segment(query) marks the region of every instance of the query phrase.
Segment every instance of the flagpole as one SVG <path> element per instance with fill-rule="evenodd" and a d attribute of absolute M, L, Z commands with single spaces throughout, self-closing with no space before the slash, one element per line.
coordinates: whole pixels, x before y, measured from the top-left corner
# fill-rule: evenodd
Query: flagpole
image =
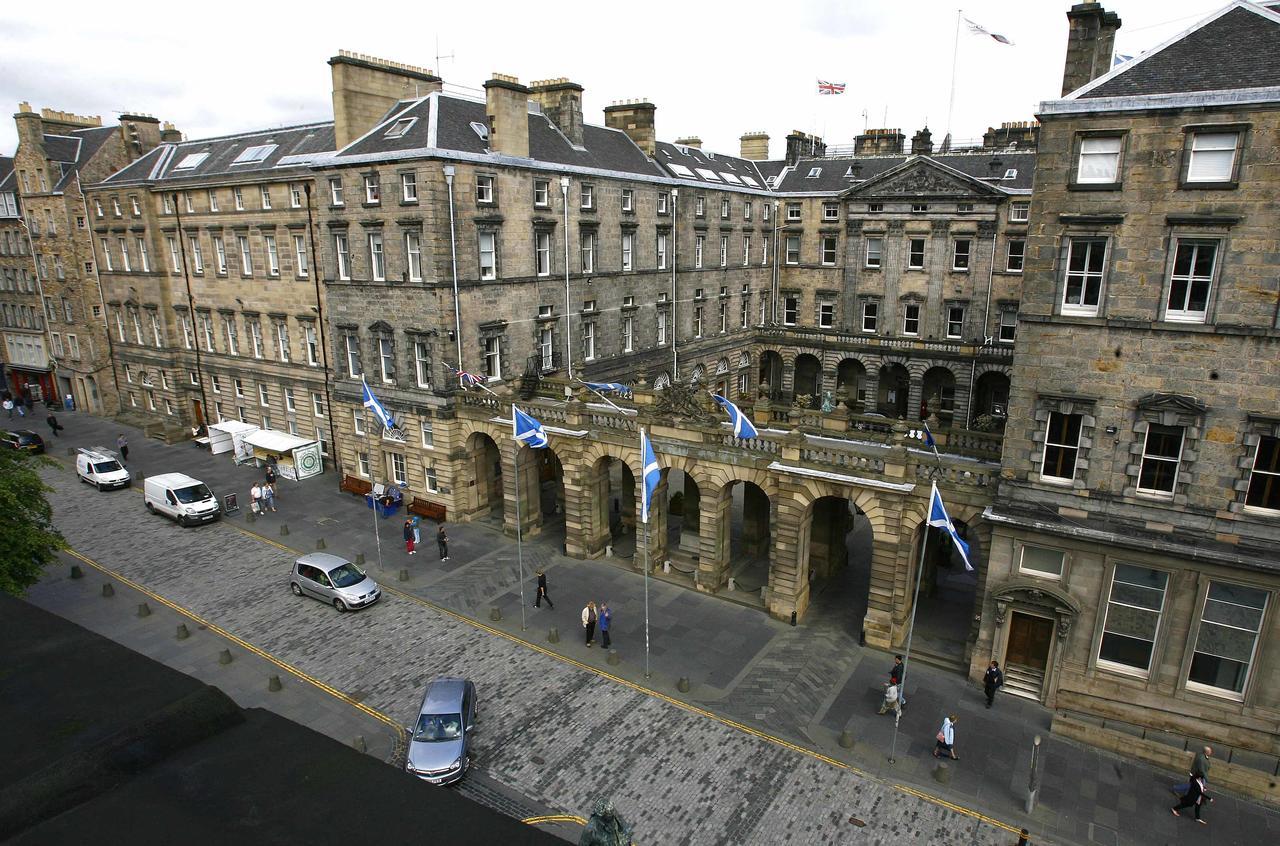
<path fill-rule="evenodd" d="M 520 483 L 519 465 L 522 442 L 514 438 L 514 478 L 516 490 L 515 502 L 519 583 L 522 631 L 527 631 L 526 608 L 522 556 L 522 526 L 520 502 L 522 493 Z M 513 402 L 512 411 L 513 436 L 516 430 L 515 407 Z"/>
<path fill-rule="evenodd" d="M 378 520 L 378 498 L 372 494 L 372 486 L 371 488 L 373 524 L 375 532 L 375 543 L 379 569 L 381 571 L 385 570 L 384 566 L 380 542 L 380 534 Z M 372 448 L 369 442 L 369 434 L 371 427 L 368 421 L 368 406 L 362 406 L 362 419 L 365 429 L 366 447 L 369 464 L 370 475 L 373 476 L 372 463 Z M 362 385 L 365 382 L 362 376 Z"/>
<path fill-rule="evenodd" d="M 905 677 L 910 656 L 914 626 L 927 547 L 930 513 L 936 492 L 936 481 L 932 483 L 930 496 L 922 523 L 923 533 L 915 588 L 906 643 L 905 647 L 903 664 L 899 680 L 899 700 L 905 698 Z M 887 761 L 891 764 L 895 763 L 896 743 L 898 731 L 898 719 L 895 720 L 890 753 Z"/>
<path fill-rule="evenodd" d="M 640 452 L 642 497 L 647 504 L 644 515 L 643 542 L 643 570 L 645 625 L 645 679 L 650 678 L 650 630 L 649 607 L 649 571 L 650 567 L 649 544 L 649 510 L 652 506 L 652 502 L 648 502 L 648 497 L 645 478 L 644 429 L 640 427 L 641 448 Z"/>
<path fill-rule="evenodd" d="M 951 72 L 951 79 L 946 132 L 944 138 L 951 133 L 951 127 L 953 112 L 958 51 L 959 36 L 961 24 L 962 10 L 957 9 L 957 15 L 955 32 L 953 46 L 953 60 Z"/>

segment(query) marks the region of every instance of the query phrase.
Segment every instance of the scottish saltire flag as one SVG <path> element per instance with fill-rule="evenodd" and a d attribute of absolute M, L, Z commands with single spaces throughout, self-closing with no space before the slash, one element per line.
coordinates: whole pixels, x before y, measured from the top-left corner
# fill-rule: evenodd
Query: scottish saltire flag
<path fill-rule="evenodd" d="M 934 453 L 936 458 L 941 459 L 937 447 L 936 442 L 927 423 L 922 423 L 924 430 L 926 446 L 930 448 Z"/>
<path fill-rule="evenodd" d="M 632 394 L 632 389 L 627 385 L 620 383 L 607 383 L 585 382 L 583 384 L 590 389 L 599 393 L 615 393 L 623 396 Z"/>
<path fill-rule="evenodd" d="M 650 441 L 642 427 L 640 433 L 643 487 L 642 492 L 642 522 L 648 524 L 650 506 L 653 494 L 660 481 L 661 471 Z"/>
<path fill-rule="evenodd" d="M 1121 54 L 1116 53 L 1113 57 L 1113 68 L 1132 60 L 1134 56 Z"/>
<path fill-rule="evenodd" d="M 846 87 L 846 83 L 828 81 L 819 79 L 817 82 L 818 94 L 823 95 L 836 95 L 844 93 Z"/>
<path fill-rule="evenodd" d="M 967 24 L 971 32 L 976 35 L 985 35 L 1002 44 L 1013 46 L 1013 42 L 1005 36 L 992 32 L 967 18 L 964 18 L 965 23 Z"/>
<path fill-rule="evenodd" d="M 733 426 L 733 433 L 735 437 L 744 438 L 755 438 L 759 436 L 758 431 L 747 417 L 737 406 L 722 396 L 714 393 L 713 398 L 727 413 Z"/>
<path fill-rule="evenodd" d="M 547 447 L 549 442 L 542 424 L 534 418 L 522 412 L 512 404 L 513 416 L 513 437 L 531 448 L 537 449 Z"/>
<path fill-rule="evenodd" d="M 369 409 L 382 425 L 385 429 L 390 430 L 396 428 L 392 416 L 374 395 L 362 376 L 363 398 L 363 404 L 364 408 Z"/>
<path fill-rule="evenodd" d="M 966 570 L 973 571 L 973 567 L 969 559 L 969 548 L 967 543 L 960 538 L 946 510 L 935 482 L 932 487 L 928 519 L 928 526 L 942 528 L 948 533 L 963 558 Z"/>

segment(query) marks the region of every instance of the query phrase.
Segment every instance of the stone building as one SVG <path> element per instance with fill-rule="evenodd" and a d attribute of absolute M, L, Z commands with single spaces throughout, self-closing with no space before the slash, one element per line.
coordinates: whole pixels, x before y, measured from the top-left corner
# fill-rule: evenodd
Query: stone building
<path fill-rule="evenodd" d="M 36 283 L 34 262 L 31 256 L 30 244 L 22 215 L 17 173 L 11 157 L 0 157 L 0 337 L 0 361 L 3 365 L 3 386 L 0 390 L 20 399 L 29 381 L 47 378 L 49 358 L 45 342 L 43 309 Z"/>
<path fill-rule="evenodd" d="M 39 399 L 72 396 L 78 407 L 107 415 L 118 411 L 110 343 L 105 330 L 105 314 L 97 277 L 98 267 L 88 221 L 92 214 L 86 206 L 83 186 L 102 180 L 161 143 L 162 130 L 157 119 L 144 115 L 122 114 L 117 125 L 104 126 L 99 117 L 85 117 L 44 108 L 37 113 L 24 102 L 15 116 L 19 140 L 13 163 L 22 214 L 22 232 L 33 261 L 30 267 L 46 334 L 41 343 L 29 331 L 21 365 L 11 363 L 10 388 L 28 389 Z M 96 209 L 95 214 L 121 217 L 129 212 L 126 208 Z"/>
<path fill-rule="evenodd" d="M 1280 539 L 1280 299 L 1280 207 L 1276 202 L 1280 139 L 1280 12 L 1235 1 L 1178 36 L 1091 82 L 1094 41 L 1073 38 L 1067 55 L 1065 97 L 1041 103 L 1037 166 L 1001 480 L 996 500 L 984 518 L 993 527 L 980 629 L 970 673 L 977 678 L 990 658 L 1004 662 L 1009 686 L 1058 709 L 1054 728 L 1160 761 L 1162 750 L 1207 738 L 1232 749 L 1232 762 L 1269 770 L 1273 798 L 1275 757 L 1280 751 L 1280 578 L 1275 551 Z M 1121 21 L 1092 2 L 1071 8 L 1071 27 L 1101 33 L 1106 44 Z"/>

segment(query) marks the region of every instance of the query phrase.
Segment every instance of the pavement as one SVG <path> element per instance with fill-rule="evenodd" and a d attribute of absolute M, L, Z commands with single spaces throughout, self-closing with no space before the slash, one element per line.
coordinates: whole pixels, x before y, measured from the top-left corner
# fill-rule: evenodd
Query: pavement
<path fill-rule="evenodd" d="M 607 793 L 636 826 L 641 843 L 933 842 L 1006 843 L 1025 825 L 1036 842 L 1095 844 L 1268 842 L 1280 833 L 1277 809 L 1223 795 L 1207 813 L 1203 828 L 1168 814 L 1170 774 L 1048 735 L 1051 713 L 1032 702 L 1003 696 L 987 711 L 980 691 L 961 676 L 918 664 L 908 672 L 908 704 L 895 738 L 893 719 L 875 715 L 890 656 L 857 645 L 856 626 L 842 608 L 857 604 L 836 589 L 816 598 L 808 622 L 792 628 L 757 610 L 649 578 L 650 674 L 644 674 L 644 579 L 620 561 L 577 561 L 564 557 L 553 531 L 523 544 L 524 583 L 518 577 L 515 544 L 488 521 L 448 526 L 451 561 L 436 561 L 433 523 L 423 522 L 424 552 L 408 557 L 399 538 L 403 515 L 378 520 L 359 498 L 338 492 L 336 474 L 278 484 L 277 512 L 249 522 L 243 511 L 214 526 L 185 530 L 144 512 L 137 492 L 96 493 L 67 474 L 50 473 L 58 524 L 78 551 L 399 723 L 408 721 L 430 669 L 471 674 L 491 708 L 476 773 L 529 802 L 523 810 L 583 811 L 597 793 Z M 146 474 L 182 470 L 245 502 L 261 472 L 189 445 L 167 446 L 114 423 L 79 414 L 62 414 L 64 433 L 51 447 L 110 445 L 121 430 L 131 439 L 131 469 Z M 323 537 L 328 552 L 365 559 L 372 575 L 391 590 L 379 607 L 345 616 L 282 591 L 291 551 L 312 551 Z M 607 600 L 614 611 L 615 666 L 602 649 L 583 645 L 578 615 L 586 599 Z M 957 713 L 957 760 L 940 772 L 929 752 L 944 714 Z M 1042 736 L 1042 789 L 1035 812 L 1023 813 L 1033 737 Z M 546 569 L 554 608 L 531 609 L 534 568 Z M 350 743 L 354 723 L 329 727 Z M 266 577 L 277 589 L 242 591 Z M 855 742 L 850 750 L 836 742 L 846 730 Z M 376 519 L 381 539 L 381 566 L 373 533 Z M 687 694 L 676 690 L 681 677 L 691 682 Z"/>

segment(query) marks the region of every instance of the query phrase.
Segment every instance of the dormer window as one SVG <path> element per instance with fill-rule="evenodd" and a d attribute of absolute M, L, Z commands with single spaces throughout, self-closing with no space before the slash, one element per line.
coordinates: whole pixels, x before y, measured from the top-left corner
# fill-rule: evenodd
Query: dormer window
<path fill-rule="evenodd" d="M 487 126 L 480 122 L 471 122 L 470 126 L 481 140 L 487 142 L 489 139 L 489 130 Z"/>
<path fill-rule="evenodd" d="M 403 118 L 396 120 L 384 134 L 385 138 L 398 138 L 403 137 L 416 122 L 417 118 Z"/>
<path fill-rule="evenodd" d="M 810 169 L 806 177 L 806 178 L 811 179 L 815 179 L 821 177 L 822 167 L 815 167 Z"/>

